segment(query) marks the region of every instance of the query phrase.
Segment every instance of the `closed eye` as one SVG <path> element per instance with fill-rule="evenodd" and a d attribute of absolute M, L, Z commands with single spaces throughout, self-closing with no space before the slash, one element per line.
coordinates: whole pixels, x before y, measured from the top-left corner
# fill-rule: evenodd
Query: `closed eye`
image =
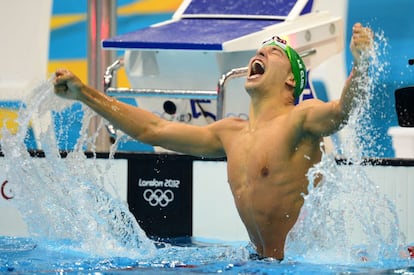
<path fill-rule="evenodd" d="M 272 46 L 271 51 L 272 55 L 273 53 L 275 54 L 279 54 L 277 55 L 283 56 L 284 54 L 283 50 L 279 47 L 275 46 Z"/>

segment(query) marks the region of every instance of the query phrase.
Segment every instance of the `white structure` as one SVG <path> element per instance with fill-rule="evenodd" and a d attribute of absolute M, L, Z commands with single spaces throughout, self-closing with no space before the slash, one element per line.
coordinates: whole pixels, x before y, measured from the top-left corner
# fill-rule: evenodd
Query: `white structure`
<path fill-rule="evenodd" d="M 388 131 L 388 133 L 392 138 L 392 144 L 395 152 L 395 156 L 398 158 L 409 158 L 414 159 L 414 127 L 406 128 L 408 127 L 399 127 L 395 126 L 397 127 L 390 127 Z"/>
<path fill-rule="evenodd" d="M 1 44 L 0 59 L 2 63 L 0 70 L 0 99 L 14 100 L 24 98 L 26 92 L 38 82 L 42 81 L 46 78 L 49 47 L 50 22 L 52 5 L 52 0 L 33 1 L 27 0 L 17 0 L 15 1 L 2 1 L 0 4 L 0 30 Z"/>

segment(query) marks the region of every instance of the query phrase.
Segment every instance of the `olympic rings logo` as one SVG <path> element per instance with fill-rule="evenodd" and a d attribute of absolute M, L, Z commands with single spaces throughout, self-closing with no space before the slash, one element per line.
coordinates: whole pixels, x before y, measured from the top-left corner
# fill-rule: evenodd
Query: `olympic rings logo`
<path fill-rule="evenodd" d="M 153 190 L 151 189 L 146 189 L 143 194 L 144 199 L 152 206 L 154 207 L 158 205 L 162 207 L 166 207 L 168 204 L 174 200 L 174 193 L 170 190 L 166 190 L 164 191 L 160 189 Z"/>

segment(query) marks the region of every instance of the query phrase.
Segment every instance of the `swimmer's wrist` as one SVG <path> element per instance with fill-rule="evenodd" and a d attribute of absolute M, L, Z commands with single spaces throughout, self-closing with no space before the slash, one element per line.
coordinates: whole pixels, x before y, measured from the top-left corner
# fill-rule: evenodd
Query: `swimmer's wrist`
<path fill-rule="evenodd" d="M 355 58 L 352 65 L 352 71 L 355 72 L 359 72 L 361 73 L 368 70 L 369 66 L 369 59 L 367 58 L 363 58 L 359 57 L 361 58 Z"/>
<path fill-rule="evenodd" d="M 79 90 L 77 94 L 78 100 L 82 102 L 86 103 L 86 101 L 91 100 L 89 99 L 96 97 L 92 94 L 94 94 L 94 89 L 91 87 L 82 83 L 82 84 L 79 88 Z"/>

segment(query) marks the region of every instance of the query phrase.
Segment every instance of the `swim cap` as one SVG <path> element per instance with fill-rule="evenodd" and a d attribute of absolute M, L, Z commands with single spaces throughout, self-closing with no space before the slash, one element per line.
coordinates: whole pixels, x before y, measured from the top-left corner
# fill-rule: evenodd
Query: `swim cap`
<path fill-rule="evenodd" d="M 284 40 L 277 36 L 275 36 L 267 40 L 262 43 L 262 47 L 267 46 L 278 46 L 284 50 L 290 62 L 292 71 L 296 85 L 295 86 L 294 95 L 295 99 L 299 97 L 303 90 L 306 84 L 306 68 L 304 63 L 302 59 L 298 53 L 294 49 L 288 45 L 286 40 Z"/>

